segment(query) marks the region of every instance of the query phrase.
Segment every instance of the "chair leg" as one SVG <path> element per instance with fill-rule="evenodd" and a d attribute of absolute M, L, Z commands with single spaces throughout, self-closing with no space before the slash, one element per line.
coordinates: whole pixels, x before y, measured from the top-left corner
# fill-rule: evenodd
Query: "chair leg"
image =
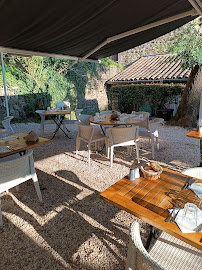
<path fill-rule="evenodd" d="M 0 200 L 0 229 L 3 229 L 2 214 L 1 207 L 1 198 Z"/>
<path fill-rule="evenodd" d="M 151 138 L 152 150 L 152 157 L 154 160 L 154 140 L 155 139 Z"/>
<path fill-rule="evenodd" d="M 107 158 L 109 158 L 109 154 L 110 150 L 109 146 L 108 139 L 105 139 L 106 153 Z"/>
<path fill-rule="evenodd" d="M 91 144 L 89 142 L 88 147 L 88 162 L 90 166 L 90 160 L 91 148 L 90 149 Z"/>
<path fill-rule="evenodd" d="M 35 187 L 35 189 L 37 193 L 37 195 L 39 199 L 40 203 L 43 203 L 42 195 L 40 189 L 37 176 L 35 172 L 32 177 L 33 182 Z"/>
<path fill-rule="evenodd" d="M 78 153 L 79 148 L 80 150 L 80 139 L 78 137 L 76 140 L 76 156 Z"/>
<path fill-rule="evenodd" d="M 113 160 L 114 148 L 115 147 L 111 146 L 110 150 L 111 152 L 111 156 L 110 161 L 111 169 L 113 165 Z"/>
<path fill-rule="evenodd" d="M 158 136 L 156 136 L 156 139 L 157 151 L 159 151 L 159 143 Z"/>
<path fill-rule="evenodd" d="M 140 163 L 139 156 L 139 145 L 137 141 L 136 144 L 136 154 L 138 163 Z"/>

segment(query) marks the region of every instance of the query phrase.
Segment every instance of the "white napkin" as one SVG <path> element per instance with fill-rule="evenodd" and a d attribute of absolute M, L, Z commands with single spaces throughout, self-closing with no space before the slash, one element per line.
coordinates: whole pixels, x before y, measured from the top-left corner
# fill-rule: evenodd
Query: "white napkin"
<path fill-rule="evenodd" d="M 6 141 L 12 141 L 16 139 L 16 137 L 12 136 L 8 136 L 10 137 L 4 137 L 3 140 Z"/>
<path fill-rule="evenodd" d="M 0 147 L 0 153 L 5 153 L 10 151 L 8 147 Z"/>
<path fill-rule="evenodd" d="M 202 183 L 194 183 L 189 187 L 197 196 L 202 195 Z"/>
<path fill-rule="evenodd" d="M 178 214 L 175 220 L 175 221 L 182 232 L 185 233 L 202 232 L 202 212 L 197 206 L 197 227 L 196 225 L 193 221 L 187 218 L 184 218 L 183 211 L 184 213 L 184 209 L 181 209 Z M 173 216 L 177 213 L 178 209 L 175 209 L 173 214 L 171 215 Z M 173 209 L 169 209 L 170 213 Z"/>

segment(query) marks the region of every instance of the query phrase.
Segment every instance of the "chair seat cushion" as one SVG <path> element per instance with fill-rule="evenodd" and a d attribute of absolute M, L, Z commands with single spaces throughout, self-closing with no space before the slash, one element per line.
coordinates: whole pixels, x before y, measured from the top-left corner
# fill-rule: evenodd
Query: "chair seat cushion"
<path fill-rule="evenodd" d="M 153 258 L 157 262 L 164 268 L 170 270 L 201 270 L 202 268 L 202 252 L 177 238 L 174 237 L 164 232 L 163 231 L 156 241 L 153 246 L 150 247 L 149 253 Z"/>

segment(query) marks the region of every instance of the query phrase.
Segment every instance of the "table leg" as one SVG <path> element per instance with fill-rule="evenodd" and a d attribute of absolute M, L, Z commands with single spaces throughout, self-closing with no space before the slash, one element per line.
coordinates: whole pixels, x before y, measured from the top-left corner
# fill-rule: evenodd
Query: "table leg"
<path fill-rule="evenodd" d="M 98 153 L 100 153 L 104 150 L 105 146 L 105 142 L 104 144 L 100 150 L 97 150 Z M 105 132 L 102 126 L 100 124 L 100 127 L 104 135 L 105 135 L 106 137 Z"/>
<path fill-rule="evenodd" d="M 155 227 L 151 226 L 150 227 L 150 232 L 147 240 L 145 249 L 148 250 L 149 249 L 152 238 L 153 236 L 156 240 L 158 238 L 158 234 Z"/>
<path fill-rule="evenodd" d="M 61 127 L 63 121 L 65 116 L 62 116 L 60 120 L 59 119 L 59 124 L 57 121 L 54 117 L 51 116 L 52 120 L 53 119 L 57 126 L 56 131 L 55 129 L 54 134 L 52 138 L 51 137 L 51 141 L 55 136 L 59 129 L 62 130 L 62 131 L 65 135 L 67 137 L 70 139 L 71 139 L 68 135 Z M 67 131 L 69 131 L 68 128 Z"/>

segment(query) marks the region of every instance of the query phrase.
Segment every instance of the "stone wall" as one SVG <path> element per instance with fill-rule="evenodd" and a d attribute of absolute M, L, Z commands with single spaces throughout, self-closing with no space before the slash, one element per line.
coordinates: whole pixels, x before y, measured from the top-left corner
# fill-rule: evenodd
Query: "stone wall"
<path fill-rule="evenodd" d="M 83 108 L 86 113 L 90 114 L 94 114 L 99 111 L 108 110 L 108 99 L 106 90 L 105 85 L 106 81 L 108 80 L 115 75 L 120 72 L 119 68 L 115 66 L 110 67 L 105 70 L 101 71 L 100 70 L 99 79 L 95 79 L 89 83 L 87 85 L 85 91 L 85 95 L 80 97 L 78 101 L 78 104 Z"/>
<path fill-rule="evenodd" d="M 165 53 L 158 50 L 157 47 L 158 45 L 163 43 L 167 41 L 172 37 L 173 37 L 178 30 L 176 30 L 169 33 L 151 41 L 141 45 L 134 48 L 118 54 L 118 63 L 119 63 L 125 67 L 132 63 L 136 60 L 143 56 L 155 55 L 158 54 L 163 53 Z"/>

